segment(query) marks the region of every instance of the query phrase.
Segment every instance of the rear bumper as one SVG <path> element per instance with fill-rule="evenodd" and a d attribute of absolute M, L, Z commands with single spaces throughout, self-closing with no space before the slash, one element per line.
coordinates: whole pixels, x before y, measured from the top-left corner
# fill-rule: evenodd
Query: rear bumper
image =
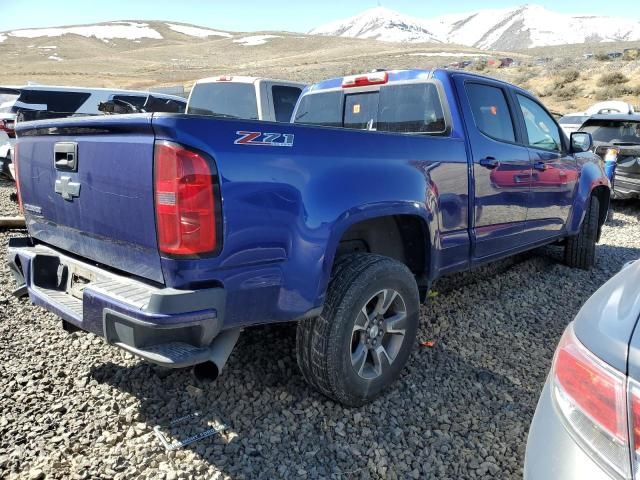
<path fill-rule="evenodd" d="M 41 245 L 32 246 L 28 238 L 10 238 L 8 253 L 9 265 L 19 287 L 25 286 L 32 302 L 56 314 L 77 327 L 104 337 L 108 343 L 113 344 L 156 364 L 178 368 L 197 364 L 208 360 L 213 340 L 222 330 L 226 299 L 224 288 L 215 288 L 189 291 L 161 288 L 118 274 L 63 254 L 52 248 Z"/>
<path fill-rule="evenodd" d="M 632 198 L 640 198 L 640 176 L 631 176 L 617 171 L 614 184 L 614 189 L 615 197 L 619 199 Z"/>

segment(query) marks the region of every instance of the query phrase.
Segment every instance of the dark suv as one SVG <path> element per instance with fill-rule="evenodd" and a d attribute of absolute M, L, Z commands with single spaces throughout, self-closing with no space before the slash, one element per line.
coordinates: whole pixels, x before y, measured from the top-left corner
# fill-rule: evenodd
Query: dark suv
<path fill-rule="evenodd" d="M 640 198 L 640 115 L 621 114 L 617 115 L 606 114 L 608 115 L 595 115 L 590 118 L 581 126 L 580 131 L 591 133 L 597 153 L 601 153 L 608 147 L 613 147 L 618 151 L 615 165 L 614 198 L 624 199 L 629 198 Z"/>

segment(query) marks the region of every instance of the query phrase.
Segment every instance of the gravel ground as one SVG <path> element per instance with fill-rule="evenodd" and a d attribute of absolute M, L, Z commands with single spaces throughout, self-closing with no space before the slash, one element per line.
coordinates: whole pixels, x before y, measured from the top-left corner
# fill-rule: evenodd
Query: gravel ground
<path fill-rule="evenodd" d="M 3 385 L 0 394 L 0 478 L 268 478 L 521 478 L 527 430 L 559 336 L 584 301 L 628 260 L 640 257 L 640 202 L 616 203 L 616 221 L 605 228 L 597 268 L 590 272 L 569 269 L 558 262 L 560 250 L 551 247 L 468 274 L 456 275 L 438 282 L 429 305 L 423 308 L 420 340 L 433 346 L 417 346 L 403 375 L 393 388 L 371 405 L 358 409 L 347 409 L 323 398 L 304 383 L 295 363 L 293 327 L 260 327 L 245 332 L 218 382 L 200 384 L 186 371 L 172 371 L 154 367 L 107 345 L 100 338 L 84 333 L 65 334 L 55 316 L 9 295 L 13 284 L 4 262 L 0 263 L 0 372 Z M 199 411 L 203 422 L 221 421 L 228 427 L 224 434 L 204 439 L 180 450 L 167 453 L 152 432 L 156 424 L 181 439 L 203 427 L 196 425 L 169 427 L 172 420 Z M 0 183 L 0 213 L 13 213 L 16 206 L 7 200 L 10 185 Z M 3 253 L 8 237 L 21 232 L 0 232 Z"/>

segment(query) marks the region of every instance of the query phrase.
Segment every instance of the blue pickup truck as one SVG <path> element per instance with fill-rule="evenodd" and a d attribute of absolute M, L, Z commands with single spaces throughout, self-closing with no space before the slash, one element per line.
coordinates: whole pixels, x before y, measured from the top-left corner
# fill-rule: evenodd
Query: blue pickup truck
<path fill-rule="evenodd" d="M 29 236 L 10 240 L 9 262 L 19 285 L 16 292 L 62 317 L 65 329 L 83 329 L 104 337 L 106 341 L 157 364 L 176 368 L 194 366 L 197 377 L 216 378 L 243 328 L 266 323 L 298 321 L 297 359 L 304 378 L 322 393 L 347 405 L 360 405 L 374 398 L 400 374 L 416 341 L 420 304 L 437 277 L 550 243 L 564 243 L 568 265 L 589 269 L 595 261 L 595 246 L 607 214 L 611 189 L 599 158 L 590 152 L 591 135 L 577 132 L 567 139 L 551 115 L 530 93 L 497 80 L 457 71 L 377 71 L 328 81 L 307 88 L 299 99 L 290 124 L 179 114 L 145 114 L 41 121 L 18 124 L 18 188 Z"/>

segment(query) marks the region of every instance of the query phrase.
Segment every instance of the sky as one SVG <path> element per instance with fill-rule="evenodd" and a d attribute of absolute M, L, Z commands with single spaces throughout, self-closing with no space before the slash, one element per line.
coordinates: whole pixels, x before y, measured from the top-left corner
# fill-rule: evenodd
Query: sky
<path fill-rule="evenodd" d="M 367 9 L 379 5 L 377 0 L 171 0 L 0 0 L 0 31 L 34 27 L 45 27 L 102 22 L 116 20 L 170 20 L 232 31 L 280 30 L 298 32 L 304 32 L 328 22 L 355 15 Z M 518 6 L 528 1 L 488 0 L 481 1 L 459 0 L 444 2 L 440 0 L 380 0 L 383 6 L 408 15 L 428 18 L 445 14 L 466 12 L 487 8 L 506 8 Z M 531 2 L 559 12 L 583 15 L 606 15 L 640 19 L 640 0 L 616 0 L 612 1 L 592 0 L 539 0 Z"/>

